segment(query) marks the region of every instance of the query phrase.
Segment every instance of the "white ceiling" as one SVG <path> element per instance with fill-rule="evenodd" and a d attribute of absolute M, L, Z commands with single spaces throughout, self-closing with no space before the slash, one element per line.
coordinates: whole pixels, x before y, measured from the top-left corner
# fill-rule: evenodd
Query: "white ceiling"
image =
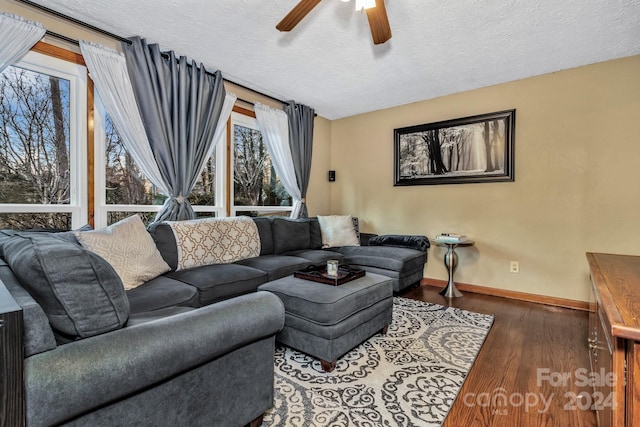
<path fill-rule="evenodd" d="M 205 64 L 209 69 L 220 69 L 226 78 L 282 100 L 293 100 L 313 107 L 320 116 L 335 119 L 616 58 L 640 54 L 640 0 L 385 0 L 393 38 L 383 45 L 374 46 L 371 40 L 366 14 L 354 12 L 354 1 L 323 0 L 291 33 L 280 33 L 274 27 L 299 0 L 51 0 L 35 0 L 40 4 L 124 37 L 139 35 L 160 46 Z"/>

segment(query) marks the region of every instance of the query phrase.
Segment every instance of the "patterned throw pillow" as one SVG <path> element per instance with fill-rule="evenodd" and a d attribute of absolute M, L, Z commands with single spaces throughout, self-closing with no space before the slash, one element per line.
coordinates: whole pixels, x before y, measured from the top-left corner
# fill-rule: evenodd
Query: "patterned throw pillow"
<path fill-rule="evenodd" d="M 351 215 L 336 215 L 322 216 L 318 215 L 317 218 L 321 229 L 323 248 L 346 246 L 360 246 L 360 244 L 355 229 L 353 219 Z"/>
<path fill-rule="evenodd" d="M 76 237 L 83 247 L 99 255 L 110 263 L 121 279 L 126 290 L 132 289 L 170 270 L 170 268 L 163 259 L 146 229 L 139 215 L 134 215 L 100 230 L 80 232 L 75 233 Z"/>
<path fill-rule="evenodd" d="M 176 270 L 179 270 L 206 265 L 231 263 L 243 259 L 259 256 L 261 247 L 258 229 L 254 221 L 248 217 L 231 217 L 227 218 L 210 218 L 184 221 L 168 222 L 174 233 L 177 245 L 178 259 L 178 265 Z"/>

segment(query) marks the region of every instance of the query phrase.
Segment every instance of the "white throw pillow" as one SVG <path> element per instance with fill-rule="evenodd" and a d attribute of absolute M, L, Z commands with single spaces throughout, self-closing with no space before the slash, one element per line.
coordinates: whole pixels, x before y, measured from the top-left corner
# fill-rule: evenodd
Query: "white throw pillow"
<path fill-rule="evenodd" d="M 164 261 L 151 236 L 147 231 L 139 215 L 134 215 L 100 230 L 79 232 L 75 232 L 76 237 L 83 247 L 92 252 L 97 254 L 109 262 L 123 282 L 125 290 L 132 289 L 170 270 L 169 265 Z"/>
<path fill-rule="evenodd" d="M 322 237 L 322 247 L 324 248 L 344 246 L 360 246 L 360 244 L 355 230 L 353 220 L 351 215 L 331 215 L 327 216 L 317 216 L 321 231 Z"/>

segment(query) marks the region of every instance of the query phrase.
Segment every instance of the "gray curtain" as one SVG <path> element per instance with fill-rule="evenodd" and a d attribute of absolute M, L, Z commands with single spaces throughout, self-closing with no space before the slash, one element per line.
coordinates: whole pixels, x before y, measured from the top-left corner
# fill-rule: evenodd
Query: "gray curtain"
<path fill-rule="evenodd" d="M 309 181 L 312 157 L 314 118 L 314 109 L 302 104 L 297 104 L 292 101 L 287 105 L 285 105 L 284 110 L 288 117 L 289 129 L 289 141 L 296 177 L 301 194 L 302 205 L 298 217 L 301 218 L 308 218 L 308 211 L 306 201 L 306 197 Z"/>
<path fill-rule="evenodd" d="M 148 45 L 144 39 L 133 37 L 131 46 L 123 42 L 123 48 L 130 78 L 151 148 L 161 174 L 170 192 L 161 211 L 157 215 L 154 221 L 193 219 L 195 214 L 187 198 L 195 185 L 200 171 L 206 160 L 211 147 L 226 95 L 220 70 L 213 73 L 207 72 L 202 64 L 191 63 L 184 57 L 176 58 L 174 52 L 161 52 L 157 44 Z"/>

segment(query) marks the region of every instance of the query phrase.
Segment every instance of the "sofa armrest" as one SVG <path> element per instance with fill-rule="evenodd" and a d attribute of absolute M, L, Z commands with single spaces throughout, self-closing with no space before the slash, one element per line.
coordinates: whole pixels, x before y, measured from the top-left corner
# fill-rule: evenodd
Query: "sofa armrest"
<path fill-rule="evenodd" d="M 71 343 L 26 359 L 25 380 L 28 402 L 27 415 L 28 425 L 55 424 L 95 408 L 152 386 L 217 358 L 250 343 L 276 334 L 284 326 L 284 309 L 280 300 L 270 293 L 260 292 L 237 297 L 188 312 L 128 327 Z"/>
<path fill-rule="evenodd" d="M 371 246 L 388 246 L 401 247 L 419 250 L 425 252 L 427 251 L 430 246 L 430 241 L 426 236 L 412 235 L 388 235 L 375 236 L 368 240 L 368 244 Z"/>
<path fill-rule="evenodd" d="M 363 246 L 368 246 L 371 239 L 379 235 L 371 233 L 366 233 L 360 232 L 360 245 Z"/>

